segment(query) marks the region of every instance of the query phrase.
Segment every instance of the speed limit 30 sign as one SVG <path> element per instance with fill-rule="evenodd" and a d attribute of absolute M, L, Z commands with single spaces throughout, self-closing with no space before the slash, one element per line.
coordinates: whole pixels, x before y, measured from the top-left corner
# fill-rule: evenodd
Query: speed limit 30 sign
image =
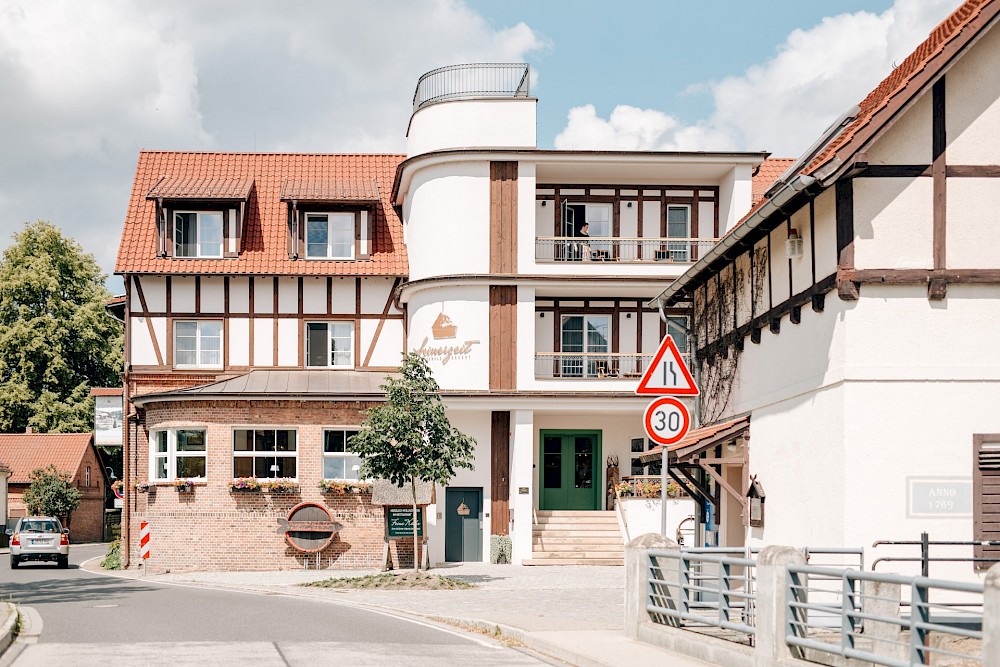
<path fill-rule="evenodd" d="M 690 415 L 687 409 L 679 399 L 669 396 L 665 396 L 652 401 L 645 410 L 644 419 L 644 424 L 647 435 L 655 443 L 666 446 L 679 442 L 688 433 L 690 426 Z"/>

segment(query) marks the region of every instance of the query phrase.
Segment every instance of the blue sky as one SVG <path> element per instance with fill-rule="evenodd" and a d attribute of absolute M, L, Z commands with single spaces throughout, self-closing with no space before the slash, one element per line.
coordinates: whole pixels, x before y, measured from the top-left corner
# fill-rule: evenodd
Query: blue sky
<path fill-rule="evenodd" d="M 674 0 L 619 0 L 610 4 L 564 0 L 473 0 L 468 3 L 499 29 L 525 22 L 552 45 L 527 54 L 526 60 L 539 71 L 538 141 L 541 147 L 551 148 L 556 134 L 565 127 L 568 108 L 593 102 L 599 115 L 606 116 L 618 104 L 664 110 L 689 123 L 710 114 L 713 100 L 703 83 L 741 74 L 750 65 L 771 59 L 793 30 L 811 28 L 829 16 L 862 11 L 880 14 L 892 6 L 892 0 L 835 0 L 823 3 L 812 0 L 785 0 L 689 2 Z"/>
<path fill-rule="evenodd" d="M 767 150 L 780 157 L 796 157 L 832 119 L 861 99 L 957 5 L 960 0 L 780 0 L 696 2 L 621 0 L 612 3 L 559 0 L 375 0 L 364 2 L 246 0 L 0 0 L 0 209 L 0 249 L 26 222 L 46 218 L 75 238 L 112 273 L 139 149 L 293 152 L 402 152 L 414 85 L 421 74 L 442 65 L 475 62 L 530 62 L 537 75 L 538 143 L 541 148 L 640 150 Z"/>

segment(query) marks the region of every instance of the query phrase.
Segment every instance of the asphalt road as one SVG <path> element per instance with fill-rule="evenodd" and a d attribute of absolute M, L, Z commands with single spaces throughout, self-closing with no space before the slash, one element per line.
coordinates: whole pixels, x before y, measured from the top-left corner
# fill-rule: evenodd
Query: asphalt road
<path fill-rule="evenodd" d="M 350 606 L 272 594 L 257 594 L 157 584 L 93 574 L 79 568 L 79 562 L 104 553 L 104 546 L 72 547 L 70 569 L 60 570 L 48 563 L 24 564 L 12 571 L 5 555 L 0 562 L 0 598 L 37 609 L 45 624 L 38 644 L 26 646 L 13 663 L 17 667 L 36 665 L 146 664 L 259 664 L 263 665 L 328 664 L 349 660 L 353 664 L 424 664 L 428 662 L 519 665 L 544 664 L 519 651 L 502 647 L 469 634 Z"/>

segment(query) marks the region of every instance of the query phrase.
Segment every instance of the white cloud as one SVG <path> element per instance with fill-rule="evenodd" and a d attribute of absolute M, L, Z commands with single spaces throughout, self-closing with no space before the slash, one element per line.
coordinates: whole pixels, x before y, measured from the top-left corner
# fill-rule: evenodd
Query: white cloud
<path fill-rule="evenodd" d="M 307 0 L 281 4 L 268 0 L 182 0 L 166 3 L 153 0 L 105 0 L 83 3 L 72 0 L 0 0 L 0 231 L 0 248 L 27 220 L 48 219 L 79 240 L 108 271 L 112 268 L 139 148 L 283 151 L 400 151 L 404 148 L 410 97 L 419 74 L 442 65 L 470 61 L 516 61 L 547 44 L 524 23 L 499 31 L 460 0 L 399 0 L 371 3 Z"/>
<path fill-rule="evenodd" d="M 881 14 L 860 12 L 829 17 L 810 29 L 793 31 L 771 61 L 749 67 L 742 75 L 696 86 L 710 90 L 715 107 L 711 117 L 688 125 L 663 111 L 617 106 L 606 119 L 599 117 L 590 104 L 570 110 L 566 127 L 555 139 L 556 148 L 695 150 L 767 150 L 778 156 L 797 156 L 837 116 L 862 99 L 897 64 L 910 53 L 955 6 L 955 0 L 897 0 L 892 7 Z"/>

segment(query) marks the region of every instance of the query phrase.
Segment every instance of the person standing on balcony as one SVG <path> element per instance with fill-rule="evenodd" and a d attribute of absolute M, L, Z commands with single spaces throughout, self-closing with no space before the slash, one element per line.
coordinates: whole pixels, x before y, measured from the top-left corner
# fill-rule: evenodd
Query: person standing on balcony
<path fill-rule="evenodd" d="M 589 242 L 579 241 L 576 247 L 576 254 L 578 259 L 589 260 L 591 259 L 592 254 Z M 589 239 L 589 223 L 584 222 L 580 227 L 576 235 L 579 238 Z"/>

